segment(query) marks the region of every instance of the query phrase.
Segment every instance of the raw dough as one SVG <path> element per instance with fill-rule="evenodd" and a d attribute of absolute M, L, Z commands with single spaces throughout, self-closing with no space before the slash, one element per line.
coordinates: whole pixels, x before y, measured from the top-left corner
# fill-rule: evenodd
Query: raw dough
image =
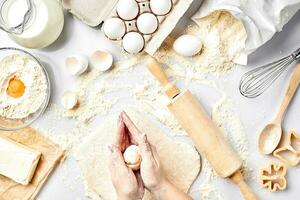
<path fill-rule="evenodd" d="M 79 163 L 85 184 L 85 188 L 88 196 L 94 199 L 100 199 L 99 195 L 105 200 L 116 200 L 116 194 L 110 179 L 109 169 L 107 168 L 108 158 L 108 154 L 107 145 L 111 143 L 117 128 L 117 115 L 104 122 L 101 126 L 99 130 L 89 136 L 78 149 L 78 151 L 75 156 Z M 168 178 L 183 191 L 187 192 L 191 185 L 198 175 L 200 170 L 200 157 L 197 151 L 191 146 L 185 143 L 180 143 L 175 141 L 167 136 L 157 127 L 143 116 L 135 112 L 127 112 L 130 117 L 139 129 L 142 132 L 147 134 L 150 143 L 156 146 L 161 161 Z M 147 190 L 143 199 L 155 199 Z"/>

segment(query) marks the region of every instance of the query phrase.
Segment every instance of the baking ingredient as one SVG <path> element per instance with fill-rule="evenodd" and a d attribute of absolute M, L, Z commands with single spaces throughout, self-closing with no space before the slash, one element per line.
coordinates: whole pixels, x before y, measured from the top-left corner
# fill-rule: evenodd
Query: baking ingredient
<path fill-rule="evenodd" d="M 200 39 L 195 36 L 186 34 L 187 35 L 183 35 L 176 39 L 174 43 L 173 48 L 179 55 L 188 57 L 193 56 L 197 54 L 201 51 L 202 47 L 202 43 L 201 43 Z"/>
<path fill-rule="evenodd" d="M 119 0 L 116 10 L 118 15 L 124 20 L 131 20 L 137 17 L 137 16 L 139 12 L 139 7 L 136 1 L 134 0 Z"/>
<path fill-rule="evenodd" d="M 7 30 L 10 34 L 11 38 L 20 45 L 29 48 L 42 48 L 48 46 L 54 42 L 59 36 L 63 28 L 64 22 L 64 17 L 62 8 L 58 1 L 48 0 L 33 0 L 31 8 L 27 5 L 27 1 L 21 0 L 17 0 L 13 1 L 6 1 L 1 8 L 3 18 L 6 22 L 12 29 Z M 15 34 L 11 32 L 16 24 L 24 24 L 24 31 L 19 34 Z M 29 8 L 31 11 L 30 13 L 25 20 L 24 18 L 25 13 L 28 13 Z"/>
<path fill-rule="evenodd" d="M 24 94 L 25 90 L 25 86 L 23 82 L 19 79 L 15 77 L 14 77 L 10 79 L 8 84 L 7 91 L 8 96 L 15 98 L 19 98 L 20 97 Z"/>
<path fill-rule="evenodd" d="M 32 178 L 36 169 L 38 163 L 41 156 L 40 152 L 33 150 L 25 146 L 15 142 L 7 138 L 0 137 L 0 174 L 11 179 L 20 184 L 24 185 L 28 185 Z"/>
<path fill-rule="evenodd" d="M 112 67 L 113 63 L 113 55 L 106 51 L 97 51 L 93 53 L 90 59 L 90 62 L 92 66 L 98 70 L 103 72 L 108 70 Z"/>
<path fill-rule="evenodd" d="M 204 48 L 201 53 L 187 59 L 180 56 L 171 48 L 174 43 L 174 39 L 170 37 L 166 39 L 164 44 L 160 50 L 156 53 L 155 57 L 163 63 L 171 63 L 170 67 L 180 76 L 185 77 L 190 80 L 195 79 L 210 80 L 205 76 L 220 76 L 226 72 L 228 72 L 237 67 L 233 62 L 235 60 L 239 58 L 245 47 L 245 42 L 247 38 L 247 35 L 242 23 L 235 18 L 230 13 L 223 11 L 218 11 L 212 13 L 206 17 L 197 20 L 197 25 L 191 25 L 187 27 L 186 32 L 188 34 L 194 35 L 201 39 Z M 171 61 L 175 59 L 175 63 Z"/>
<path fill-rule="evenodd" d="M 168 14 L 171 10 L 172 6 L 172 1 L 170 0 L 150 0 L 150 7 L 152 12 L 157 15 L 164 15 Z"/>
<path fill-rule="evenodd" d="M 65 61 L 66 70 L 72 75 L 79 75 L 83 73 L 87 70 L 89 64 L 88 59 L 86 56 L 78 54 L 79 55 L 72 55 L 67 57 Z"/>
<path fill-rule="evenodd" d="M 51 141 L 42 135 L 41 133 L 30 127 L 29 127 L 14 131 L 0 131 L 0 136 L 4 137 L 17 142 L 31 149 L 36 151 L 41 152 L 42 156 L 39 162 L 33 177 L 29 185 L 25 186 L 15 182 L 3 176 L 0 176 L 0 194 L 1 200 L 31 200 L 35 199 L 41 189 L 57 165 L 63 161 L 64 151 Z M 14 166 L 15 169 L 21 166 Z"/>
<path fill-rule="evenodd" d="M 66 109 L 69 110 L 73 109 L 78 103 L 78 98 L 77 94 L 73 92 L 68 91 L 64 93 L 62 98 L 61 101 L 62 106 Z"/>
<path fill-rule="evenodd" d="M 139 129 L 142 132 L 147 134 L 149 142 L 155 146 L 158 152 L 159 157 L 166 175 L 168 179 L 182 190 L 182 191 L 187 192 L 193 182 L 199 173 L 200 167 L 200 158 L 195 148 L 185 143 L 177 142 L 170 138 L 143 115 L 133 111 L 127 111 L 127 113 Z M 98 199 L 100 195 L 103 199 L 112 200 L 116 199 L 116 194 L 110 178 L 110 174 L 107 165 L 109 155 L 107 147 L 113 141 L 114 135 L 110 133 L 116 133 L 117 125 L 117 116 L 115 116 L 108 119 L 100 125 L 99 129 L 88 136 L 83 143 L 79 146 L 75 157 L 78 161 L 84 178 L 85 187 L 87 190 L 88 195 L 94 199 Z M 148 191 L 146 191 L 144 198 L 145 200 L 154 199 Z"/>
<path fill-rule="evenodd" d="M 144 34 L 151 34 L 155 32 L 157 30 L 158 26 L 158 21 L 155 15 L 151 13 L 142 13 L 137 19 L 137 27 L 140 32 Z"/>
<path fill-rule="evenodd" d="M 285 166 L 281 164 L 271 163 L 266 167 L 261 169 L 260 174 L 260 183 L 263 187 L 267 187 L 270 192 L 274 192 L 278 190 L 282 190 L 286 189 L 287 185 L 287 181 L 286 181 L 285 177 L 287 170 Z"/>
<path fill-rule="evenodd" d="M 125 23 L 119 18 L 115 17 L 111 18 L 110 18 L 106 20 L 105 21 L 103 27 L 104 34 L 110 39 L 114 40 L 118 40 L 122 38 L 124 35 L 126 31 Z"/>
<path fill-rule="evenodd" d="M 130 32 L 126 34 L 123 39 L 122 44 L 125 51 L 132 54 L 136 54 L 142 51 L 144 47 L 144 43 L 145 43 L 143 36 L 140 33 L 136 32 Z"/>
<path fill-rule="evenodd" d="M 37 111 L 42 105 L 46 101 L 48 89 L 47 81 L 43 70 L 39 63 L 34 60 L 26 55 L 21 55 L 18 54 L 14 55 L 10 55 L 3 58 L 0 62 L 0 105 L 0 116 L 3 117 L 13 119 L 20 119 L 24 118 Z"/>
<path fill-rule="evenodd" d="M 137 170 L 141 167 L 140 166 L 142 159 L 140 152 L 139 147 L 135 145 L 130 145 L 130 146 L 126 148 L 125 152 L 123 154 L 124 160 L 127 166 L 133 170 Z"/>

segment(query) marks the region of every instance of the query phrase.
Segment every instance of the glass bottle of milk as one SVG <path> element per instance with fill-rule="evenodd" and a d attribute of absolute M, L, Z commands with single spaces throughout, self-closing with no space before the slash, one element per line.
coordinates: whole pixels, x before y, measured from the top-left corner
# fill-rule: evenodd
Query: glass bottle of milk
<path fill-rule="evenodd" d="M 53 43 L 59 36 L 63 28 L 64 22 L 64 18 L 62 6 L 60 4 L 57 0 L 0 0 L 0 28 L 8 33 L 11 38 L 17 43 L 22 46 L 28 48 L 43 48 Z"/>

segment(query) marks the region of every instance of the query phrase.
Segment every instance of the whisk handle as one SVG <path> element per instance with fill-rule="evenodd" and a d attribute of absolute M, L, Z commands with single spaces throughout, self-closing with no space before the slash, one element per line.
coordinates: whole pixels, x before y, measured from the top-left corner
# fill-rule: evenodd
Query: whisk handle
<path fill-rule="evenodd" d="M 281 123 L 282 120 L 286 111 L 286 110 L 294 96 L 299 86 L 300 82 L 300 63 L 298 64 L 297 64 L 291 76 L 288 88 L 287 87 L 286 93 L 283 100 L 281 105 L 280 108 L 279 112 L 275 120 L 277 123 Z"/>

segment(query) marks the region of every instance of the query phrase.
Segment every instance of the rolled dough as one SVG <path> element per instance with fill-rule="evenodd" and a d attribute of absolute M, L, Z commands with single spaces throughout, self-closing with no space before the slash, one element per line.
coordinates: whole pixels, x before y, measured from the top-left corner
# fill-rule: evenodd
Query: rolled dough
<path fill-rule="evenodd" d="M 200 157 L 195 148 L 188 144 L 176 141 L 169 137 L 150 121 L 141 114 L 131 111 L 127 113 L 142 133 L 146 133 L 151 144 L 156 146 L 159 156 L 166 174 L 171 182 L 178 186 L 183 191 L 187 192 L 199 173 L 200 169 Z M 110 179 L 110 174 L 107 166 L 108 160 L 108 154 L 107 145 L 111 143 L 114 136 L 117 130 L 117 115 L 110 118 L 100 126 L 98 130 L 91 134 L 79 147 L 75 156 L 80 166 L 85 185 L 86 192 L 88 196 L 94 199 L 100 199 L 100 195 L 105 200 L 117 200 L 115 191 Z M 154 198 L 147 190 L 143 199 L 148 200 Z"/>

